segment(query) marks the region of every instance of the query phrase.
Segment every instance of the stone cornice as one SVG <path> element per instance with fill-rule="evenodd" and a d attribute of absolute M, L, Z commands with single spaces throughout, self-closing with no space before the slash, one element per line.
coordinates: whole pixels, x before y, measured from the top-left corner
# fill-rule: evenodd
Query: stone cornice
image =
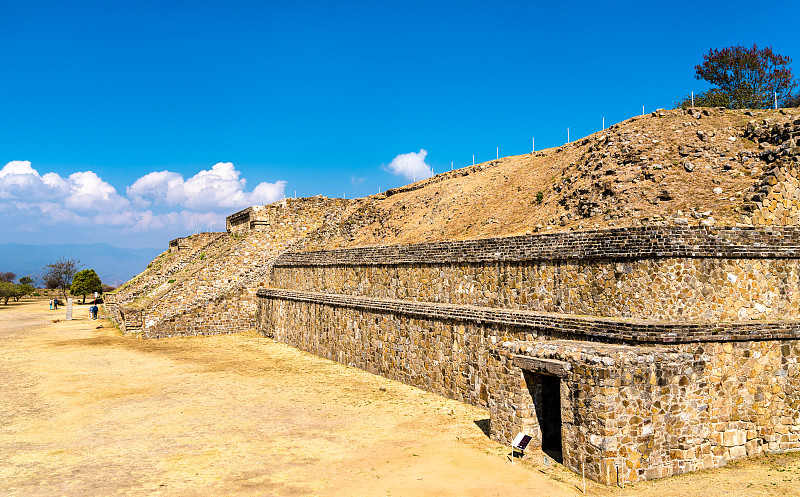
<path fill-rule="evenodd" d="M 386 312 L 407 315 L 425 319 L 462 321 L 483 324 L 530 328 L 543 335 L 560 336 L 566 335 L 588 339 L 610 340 L 639 343 L 666 344 L 705 342 L 800 339 L 800 321 L 763 321 L 714 323 L 654 322 L 640 320 L 585 316 L 496 308 L 411 301 L 268 288 L 257 290 L 258 298 L 276 299 L 350 308 L 373 312 Z"/>
<path fill-rule="evenodd" d="M 346 266 L 455 263 L 552 260 L 682 258 L 800 258 L 800 227 L 669 227 L 644 227 L 529 235 L 513 237 L 370 247 L 287 253 L 278 258 L 275 267 L 298 266 Z"/>

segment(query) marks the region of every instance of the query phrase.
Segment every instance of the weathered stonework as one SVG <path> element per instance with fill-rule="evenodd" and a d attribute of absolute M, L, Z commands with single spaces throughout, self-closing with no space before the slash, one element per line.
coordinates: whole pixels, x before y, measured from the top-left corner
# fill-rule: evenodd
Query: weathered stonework
<path fill-rule="evenodd" d="M 228 234 L 201 234 L 171 241 L 169 250 L 154 260 L 150 269 L 106 299 L 106 310 L 128 332 L 139 332 L 147 338 L 235 332 L 254 328 L 268 336 L 310 352 L 488 409 L 491 437 L 506 444 L 519 432 L 529 433 L 552 457 L 600 482 L 639 481 L 724 465 L 730 460 L 760 453 L 800 449 L 800 372 L 798 366 L 800 327 L 800 229 L 793 227 L 640 227 L 461 241 L 309 251 L 332 232 L 347 233 L 337 220 L 350 208 L 369 209 L 371 204 L 317 197 L 246 209 L 228 217 Z"/>
<path fill-rule="evenodd" d="M 800 226 L 800 179 L 800 119 L 780 124 L 765 119 L 760 122 L 752 121 L 747 125 L 744 136 L 758 143 L 761 148 L 759 158 L 770 165 L 755 186 L 751 201 L 745 204 L 741 222 L 747 225 L 764 226 Z"/>
<path fill-rule="evenodd" d="M 335 223 L 341 213 L 352 201 L 315 197 L 308 199 L 285 199 L 272 205 L 251 207 L 227 217 L 228 233 L 203 233 L 170 241 L 169 248 L 152 262 L 149 269 L 106 297 L 105 310 L 125 332 L 142 332 L 144 337 L 157 338 L 177 335 L 230 333 L 253 328 L 257 306 L 256 291 L 268 276 L 275 258 L 289 248 L 303 242 L 309 233 L 328 223 Z"/>
<path fill-rule="evenodd" d="M 603 483 L 616 483 L 617 474 L 631 482 L 724 465 L 729 460 L 764 452 L 800 449 L 800 373 L 797 369 L 800 331 L 797 294 L 800 231 L 793 228 L 645 228 L 595 232 L 313 252 L 287 252 L 276 259 L 268 287 L 260 290 L 259 328 L 268 335 L 301 349 L 489 409 L 492 438 L 508 443 L 518 431 L 529 433 L 551 452 L 565 464 Z"/>

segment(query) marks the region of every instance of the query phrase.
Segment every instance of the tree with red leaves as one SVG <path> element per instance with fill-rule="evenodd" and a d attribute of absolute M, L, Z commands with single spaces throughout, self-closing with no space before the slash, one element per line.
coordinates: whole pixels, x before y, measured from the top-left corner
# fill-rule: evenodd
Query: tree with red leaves
<path fill-rule="evenodd" d="M 737 45 L 719 50 L 711 49 L 704 57 L 704 62 L 695 67 L 697 79 L 705 80 L 717 87 L 710 90 L 721 96 L 729 108 L 768 108 L 773 105 L 776 92 L 778 101 L 783 101 L 792 94 L 792 90 L 797 87 L 797 82 L 793 80 L 792 70 L 788 67 L 792 59 L 775 53 L 770 46 L 760 50 L 755 44 L 750 48 Z"/>

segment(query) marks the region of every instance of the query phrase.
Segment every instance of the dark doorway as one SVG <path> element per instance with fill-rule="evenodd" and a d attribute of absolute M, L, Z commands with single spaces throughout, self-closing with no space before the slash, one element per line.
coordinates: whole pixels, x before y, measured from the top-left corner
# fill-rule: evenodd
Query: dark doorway
<path fill-rule="evenodd" d="M 562 454 L 561 421 L 561 403 L 560 380 L 558 377 L 546 375 L 537 375 L 541 380 L 541 404 L 537 408 L 537 412 L 539 419 L 539 423 L 542 435 L 542 451 L 556 461 L 562 464 L 563 460 Z"/>

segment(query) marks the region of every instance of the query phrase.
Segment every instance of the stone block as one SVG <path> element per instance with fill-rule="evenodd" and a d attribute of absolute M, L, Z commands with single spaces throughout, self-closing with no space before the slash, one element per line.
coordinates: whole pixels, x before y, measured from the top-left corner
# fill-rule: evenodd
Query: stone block
<path fill-rule="evenodd" d="M 722 445 L 726 447 L 739 446 L 743 446 L 746 442 L 746 430 L 726 430 L 723 435 Z"/>

